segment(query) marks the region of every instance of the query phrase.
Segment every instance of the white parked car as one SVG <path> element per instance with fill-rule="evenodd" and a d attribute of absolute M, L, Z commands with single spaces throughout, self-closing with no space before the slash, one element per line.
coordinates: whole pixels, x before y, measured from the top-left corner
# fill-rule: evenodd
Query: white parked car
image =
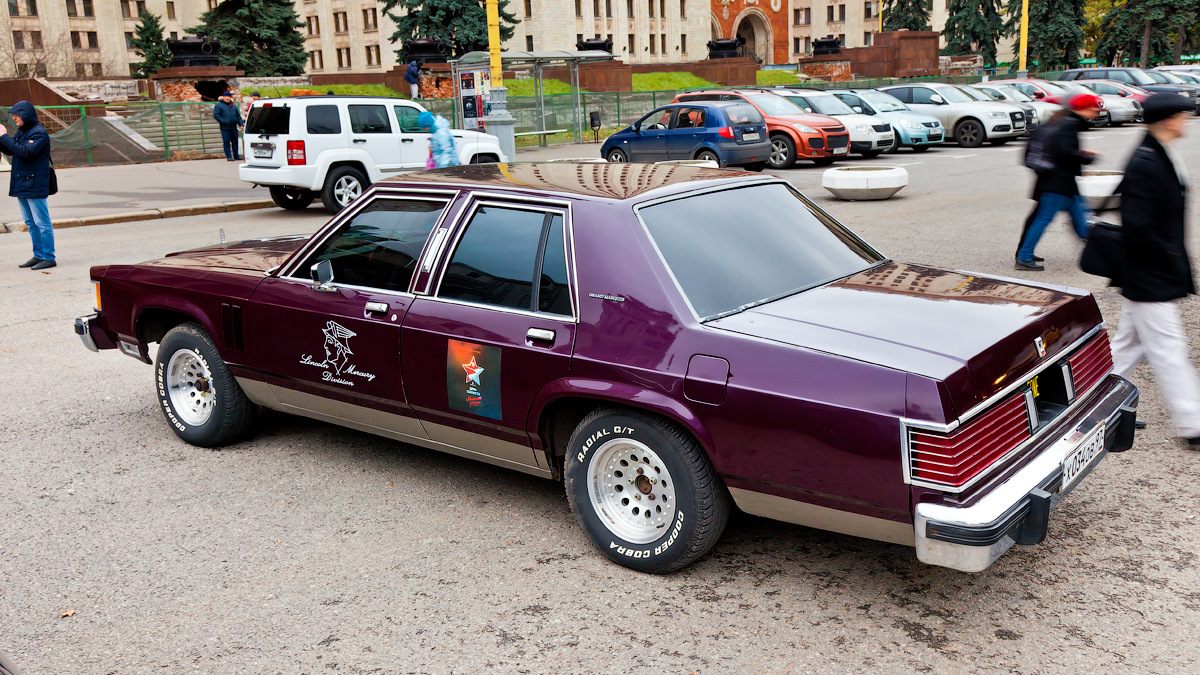
<path fill-rule="evenodd" d="M 771 91 L 798 105 L 807 112 L 825 115 L 834 117 L 846 126 L 850 136 L 850 151 L 868 158 L 872 158 L 891 148 L 896 142 L 896 136 L 893 128 L 888 120 L 881 117 L 855 112 L 851 107 L 832 93 L 814 89 L 790 89 L 772 89 Z"/>
<path fill-rule="evenodd" d="M 997 101 L 976 101 L 953 85 L 934 83 L 896 85 L 878 88 L 910 106 L 914 110 L 937 117 L 960 146 L 970 148 L 979 147 L 985 140 L 995 145 L 1001 145 L 1025 133 L 1025 113 L 1015 105 Z"/>
<path fill-rule="evenodd" d="M 1005 101 L 1019 105 L 1025 109 L 1026 106 L 1036 112 L 1037 127 L 1048 123 L 1055 113 L 1063 107 L 1060 105 L 1033 98 L 1013 86 L 1000 84 L 980 83 L 971 87 L 986 94 L 994 100 Z M 1032 120 L 1028 120 L 1026 125 L 1032 129 Z"/>
<path fill-rule="evenodd" d="M 326 95 L 259 100 L 248 110 L 243 143 L 244 162 L 239 168 L 240 180 L 268 187 L 275 203 L 288 210 L 307 208 L 318 196 L 327 210 L 336 213 L 356 199 L 368 186 L 388 175 L 404 171 L 424 169 L 429 152 L 429 135 L 417 126 L 417 116 L 426 109 L 410 100 L 394 98 Z M 455 129 L 454 134 L 461 164 L 507 161 L 495 135 Z"/>

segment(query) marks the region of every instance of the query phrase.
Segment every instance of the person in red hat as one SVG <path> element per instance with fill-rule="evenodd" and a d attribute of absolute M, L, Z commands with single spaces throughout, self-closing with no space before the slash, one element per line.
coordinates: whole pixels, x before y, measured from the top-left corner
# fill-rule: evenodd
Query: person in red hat
<path fill-rule="evenodd" d="M 1079 134 L 1100 111 L 1102 103 L 1100 97 L 1094 94 L 1080 93 L 1071 97 L 1068 103 L 1069 113 L 1054 127 L 1053 134 L 1046 141 L 1046 152 L 1054 167 L 1038 178 L 1043 188 L 1036 216 L 1017 255 L 1015 270 L 1041 271 L 1045 267 L 1035 260 L 1035 248 L 1047 226 L 1060 211 L 1066 211 L 1070 214 L 1076 235 L 1085 240 L 1088 233 L 1088 215 L 1086 205 L 1078 190 L 1076 179 L 1081 174 L 1083 166 L 1091 163 L 1099 157 L 1096 153 L 1080 149 Z"/>

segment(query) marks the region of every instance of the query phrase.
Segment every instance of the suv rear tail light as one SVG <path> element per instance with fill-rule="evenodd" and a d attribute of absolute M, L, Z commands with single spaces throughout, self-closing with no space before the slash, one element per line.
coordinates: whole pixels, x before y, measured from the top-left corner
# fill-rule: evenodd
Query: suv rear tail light
<path fill-rule="evenodd" d="M 301 140 L 288 140 L 286 147 L 288 165 L 302 165 L 306 164 L 305 142 Z"/>
<path fill-rule="evenodd" d="M 718 134 L 722 137 L 731 139 L 735 137 L 734 134 L 733 128 L 729 126 L 718 129 Z"/>

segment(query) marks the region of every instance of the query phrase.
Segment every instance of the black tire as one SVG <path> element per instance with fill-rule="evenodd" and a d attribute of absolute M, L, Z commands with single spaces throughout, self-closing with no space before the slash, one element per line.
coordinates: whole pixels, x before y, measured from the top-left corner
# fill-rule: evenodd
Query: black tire
<path fill-rule="evenodd" d="M 919 153 L 926 152 L 932 146 L 928 145 L 918 145 L 916 146 L 912 146 L 912 151 Z"/>
<path fill-rule="evenodd" d="M 764 170 L 767 166 L 767 162 L 755 162 L 753 163 L 747 164 L 742 167 L 745 170 L 753 172 L 760 172 Z"/>
<path fill-rule="evenodd" d="M 608 151 L 605 157 L 606 160 L 611 163 L 624 163 L 629 161 L 629 156 L 625 151 L 618 148 L 613 148 Z"/>
<path fill-rule="evenodd" d="M 1110 122 L 1110 126 L 1116 128 L 1124 126 L 1127 123 L 1123 121 L 1121 122 L 1117 122 L 1113 121 L 1115 122 Z"/>
<path fill-rule="evenodd" d="M 815 166 L 822 167 L 831 165 L 836 161 L 836 157 L 822 157 L 820 158 L 815 158 L 812 160 Z"/>
<path fill-rule="evenodd" d="M 955 139 L 961 147 L 968 148 L 973 148 L 980 147 L 987 136 L 981 123 L 973 119 L 969 119 L 959 122 L 955 129 Z"/>
<path fill-rule="evenodd" d="M 699 444 L 678 425 L 642 411 L 602 406 L 581 421 L 570 440 L 564 470 L 565 488 L 570 506 L 593 543 L 614 562 L 638 571 L 661 574 L 680 570 L 703 556 L 718 540 L 728 520 L 732 499 Z M 622 537 L 613 528 L 641 534 L 636 542 Z M 651 504 L 656 510 L 640 510 Z M 633 496 L 637 503 L 623 495 Z"/>
<path fill-rule="evenodd" d="M 715 162 L 718 168 L 724 166 L 718 154 L 710 149 L 703 149 L 696 153 L 695 158 L 696 160 L 709 161 Z"/>
<path fill-rule="evenodd" d="M 1009 138 L 998 138 L 989 140 L 989 143 L 994 146 L 1002 146 L 1008 143 L 1008 142 L 1013 139 Z"/>
<path fill-rule="evenodd" d="M 279 206 L 287 210 L 304 210 L 314 201 L 315 197 L 314 193 L 310 190 L 279 186 L 271 186 L 269 190 L 272 200 Z"/>
<path fill-rule="evenodd" d="M 770 136 L 771 150 L 767 164 L 772 170 L 784 170 L 792 168 L 795 164 L 797 159 L 797 153 L 794 141 L 787 134 L 777 133 Z"/>
<path fill-rule="evenodd" d="M 341 166 L 333 169 L 328 173 L 321 193 L 321 198 L 325 209 L 332 213 L 338 213 L 366 190 L 369 184 L 365 176 L 358 169 L 348 166 Z M 355 183 L 357 187 L 357 195 L 353 193 Z"/>
<path fill-rule="evenodd" d="M 236 441 L 248 431 L 253 421 L 257 409 L 245 395 L 219 354 L 210 337 L 200 325 L 186 322 L 170 330 L 162 339 L 156 357 L 155 369 L 156 393 L 165 417 L 176 434 L 187 443 L 203 447 L 216 447 Z M 210 409 L 206 417 L 201 414 L 199 420 L 196 409 L 182 408 L 177 404 L 182 400 L 197 401 L 198 405 Z"/>
<path fill-rule="evenodd" d="M 472 156 L 470 163 L 471 164 L 499 163 L 499 159 L 496 155 L 490 154 L 479 154 Z"/>
<path fill-rule="evenodd" d="M 879 156 L 883 153 L 883 150 L 873 150 L 859 153 L 863 158 L 868 159 L 873 159 Z"/>

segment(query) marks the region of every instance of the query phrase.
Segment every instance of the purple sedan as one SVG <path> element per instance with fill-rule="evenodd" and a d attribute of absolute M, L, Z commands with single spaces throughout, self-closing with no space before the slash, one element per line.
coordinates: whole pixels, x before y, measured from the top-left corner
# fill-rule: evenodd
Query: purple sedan
<path fill-rule="evenodd" d="M 89 349 L 117 349 L 155 368 L 155 392 L 168 425 L 186 442 L 211 448 L 247 437 L 259 407 L 296 414 L 562 481 L 578 521 L 602 553 L 622 565 L 655 574 L 679 570 L 714 546 L 734 505 L 747 513 L 916 548 L 920 561 L 966 571 L 982 571 L 1014 544 L 1036 544 L 1045 539 L 1050 510 L 1108 454 L 1131 447 L 1138 390 L 1115 373 L 1101 313 L 1087 291 L 890 261 L 785 182 L 773 177 L 688 166 L 548 163 L 475 165 L 409 174 L 376 185 L 311 237 L 264 239 L 178 253 L 141 264 L 92 267 L 97 312 L 77 320 L 75 329 Z"/>

